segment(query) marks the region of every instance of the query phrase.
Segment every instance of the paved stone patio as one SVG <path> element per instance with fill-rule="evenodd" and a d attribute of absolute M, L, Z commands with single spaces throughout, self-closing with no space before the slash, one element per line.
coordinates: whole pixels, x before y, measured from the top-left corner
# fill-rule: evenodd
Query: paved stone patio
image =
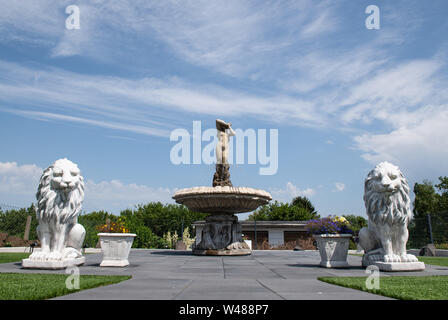
<path fill-rule="evenodd" d="M 314 300 L 318 299 L 381 300 L 388 298 L 322 282 L 316 279 L 321 276 L 367 276 L 361 265 L 361 257 L 349 256 L 348 261 L 351 267 L 346 269 L 326 269 L 318 266 L 320 260 L 319 253 L 315 251 L 255 251 L 249 256 L 193 256 L 190 251 L 156 250 L 132 249 L 129 259 L 131 266 L 123 268 L 100 268 L 101 254 L 86 254 L 86 265 L 80 267 L 80 274 L 113 275 L 132 275 L 132 279 L 113 285 L 86 290 L 60 297 L 55 299 L 121 299 L 202 300 L 216 299 L 221 300 L 268 300 L 297 299 Z M 386 277 L 396 275 L 448 275 L 448 268 L 428 265 L 426 270 L 421 272 L 391 273 L 382 272 L 381 276 Z M 0 264 L 0 272 L 47 273 L 65 273 L 65 271 L 32 270 L 22 269 L 20 263 Z"/>

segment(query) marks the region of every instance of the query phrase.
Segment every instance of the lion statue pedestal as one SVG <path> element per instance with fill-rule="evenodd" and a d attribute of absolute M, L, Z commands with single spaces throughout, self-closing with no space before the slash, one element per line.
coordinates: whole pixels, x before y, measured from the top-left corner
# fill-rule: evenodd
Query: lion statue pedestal
<path fill-rule="evenodd" d="M 368 219 L 368 227 L 360 229 L 359 236 L 359 244 L 365 251 L 362 261 L 363 268 L 375 264 L 381 271 L 419 271 L 425 269 L 425 264 L 421 262 L 413 255 L 407 253 L 406 248 L 406 244 L 408 240 L 408 225 L 412 218 L 412 212 L 410 208 L 410 202 L 409 193 L 410 189 L 406 180 L 398 167 L 388 162 L 382 162 L 375 167 L 368 175 L 365 181 L 365 189 L 364 198 Z"/>
<path fill-rule="evenodd" d="M 80 214 L 84 197 L 84 182 L 77 165 L 66 159 L 60 159 L 44 171 L 42 175 L 36 196 L 38 201 L 37 206 L 36 215 L 38 223 L 37 234 L 41 244 L 41 250 L 35 250 L 28 259 L 22 260 L 22 268 L 45 269 L 63 269 L 70 266 L 80 265 L 85 263 L 85 258 L 81 252 L 82 245 L 85 237 L 85 230 L 83 226 L 77 223 L 78 214 Z"/>

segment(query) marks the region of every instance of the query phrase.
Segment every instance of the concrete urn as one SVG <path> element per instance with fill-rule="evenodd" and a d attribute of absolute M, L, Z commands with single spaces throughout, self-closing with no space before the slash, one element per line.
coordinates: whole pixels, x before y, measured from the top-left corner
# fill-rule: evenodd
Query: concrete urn
<path fill-rule="evenodd" d="M 129 265 L 128 257 L 136 234 L 128 233 L 99 233 L 98 235 L 100 239 L 101 250 L 103 255 L 102 261 L 100 265 L 102 267 L 124 267 Z"/>
<path fill-rule="evenodd" d="M 317 244 L 321 258 L 320 266 L 328 268 L 340 268 L 349 267 L 347 260 L 350 239 L 352 238 L 352 234 L 317 234 L 313 236 L 317 243 Z"/>

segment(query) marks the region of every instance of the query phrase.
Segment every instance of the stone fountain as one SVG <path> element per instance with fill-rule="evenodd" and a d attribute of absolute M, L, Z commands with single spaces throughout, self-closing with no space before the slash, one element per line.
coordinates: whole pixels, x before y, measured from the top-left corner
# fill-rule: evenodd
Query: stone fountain
<path fill-rule="evenodd" d="M 235 134 L 231 127 L 231 123 L 227 123 L 218 119 L 216 122 L 218 141 L 216 148 L 216 171 L 213 178 L 213 187 L 195 187 L 180 190 L 174 194 L 173 199 L 178 203 L 184 205 L 193 211 L 197 212 L 208 213 L 202 233 L 201 241 L 193 247 L 193 254 L 198 255 L 247 255 L 251 254 L 250 247 L 242 240 L 241 226 L 235 214 L 253 211 L 260 206 L 268 203 L 273 198 L 267 191 L 245 187 L 233 187 L 230 178 L 228 159 L 229 138 Z"/>

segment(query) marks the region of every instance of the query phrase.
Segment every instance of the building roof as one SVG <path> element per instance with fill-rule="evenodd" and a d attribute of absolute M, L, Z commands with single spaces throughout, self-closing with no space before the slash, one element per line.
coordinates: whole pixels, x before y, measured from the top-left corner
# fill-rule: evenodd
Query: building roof
<path fill-rule="evenodd" d="M 307 221 L 256 221 L 256 226 L 258 230 L 265 229 L 277 228 L 288 229 L 295 229 L 304 230 L 305 224 L 306 226 Z M 255 228 L 255 221 L 251 220 L 245 220 L 243 221 L 239 221 L 243 229 L 251 229 Z M 204 225 L 206 221 L 202 220 L 200 221 L 196 221 L 191 224 L 195 227 Z"/>

